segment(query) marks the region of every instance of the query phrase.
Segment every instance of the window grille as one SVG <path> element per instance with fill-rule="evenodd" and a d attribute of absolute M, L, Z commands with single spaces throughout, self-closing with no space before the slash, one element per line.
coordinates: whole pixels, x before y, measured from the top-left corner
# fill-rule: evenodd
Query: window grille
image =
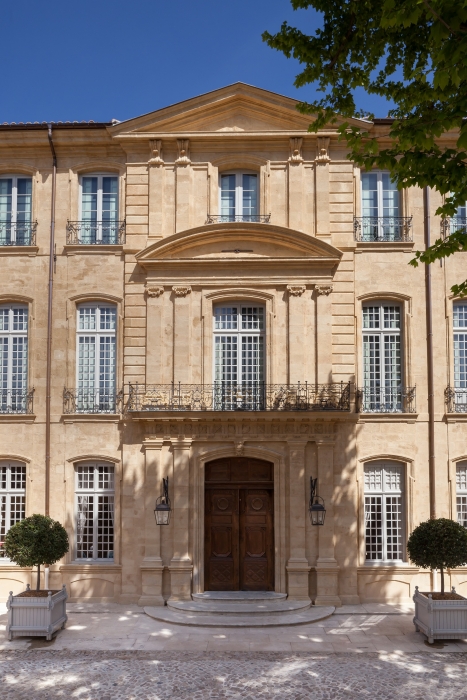
<path fill-rule="evenodd" d="M 83 224 L 80 231 L 80 242 L 84 244 L 93 244 L 97 243 L 110 244 L 115 244 L 119 242 L 118 221 L 118 177 L 107 175 L 91 175 L 81 177 L 81 220 Z"/>
<path fill-rule="evenodd" d="M 77 412 L 116 412 L 116 306 L 97 304 L 84 304 L 78 307 L 77 352 L 77 385 L 78 389 L 77 404 Z"/>
<path fill-rule="evenodd" d="M 0 310 L 0 413 L 25 413 L 27 409 L 27 377 L 28 355 L 28 310 L 26 306 L 14 305 L 1 305 Z"/>
<path fill-rule="evenodd" d="M 382 302 L 363 306 L 363 380 L 364 384 L 363 407 L 364 412 L 397 412 L 403 409 L 403 400 L 401 349 L 401 308 L 397 305 Z"/>
<path fill-rule="evenodd" d="M 11 526 L 25 518 L 26 466 L 1 462 L 0 465 L 0 559 L 6 559 L 3 547 L 5 536 Z"/>
<path fill-rule="evenodd" d="M 0 245 L 31 245 L 32 225 L 31 219 L 32 211 L 32 178 L 12 176 L 0 178 Z"/>
<path fill-rule="evenodd" d="M 108 560 L 114 558 L 114 467 L 102 464 L 79 465 L 75 468 L 76 486 L 76 559 L 83 560 Z"/>
<path fill-rule="evenodd" d="M 456 468 L 456 500 L 457 522 L 467 528 L 467 460 L 458 464 Z"/>
<path fill-rule="evenodd" d="M 220 177 L 220 205 L 221 221 L 247 221 L 254 222 L 258 221 L 258 174 L 238 173 L 222 174 Z"/>
<path fill-rule="evenodd" d="M 365 503 L 365 529 L 366 561 L 403 561 L 404 518 L 403 513 L 403 465 L 389 462 L 375 462 L 365 465 L 364 473 Z"/>

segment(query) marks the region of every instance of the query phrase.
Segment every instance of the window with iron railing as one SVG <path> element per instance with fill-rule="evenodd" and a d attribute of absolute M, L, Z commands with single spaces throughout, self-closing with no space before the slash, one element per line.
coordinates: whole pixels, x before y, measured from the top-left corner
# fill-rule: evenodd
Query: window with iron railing
<path fill-rule="evenodd" d="M 28 245 L 35 245 L 35 239 L 36 223 L 32 223 L 32 178 L 23 176 L 1 176 L 0 181 L 0 246 L 13 245 L 21 246 Z"/>
<path fill-rule="evenodd" d="M 219 204 L 220 216 L 219 221 L 224 222 L 242 221 L 251 222 L 255 222 L 259 221 L 258 199 L 258 173 L 235 172 L 220 174 L 220 200 Z"/>
<path fill-rule="evenodd" d="M 407 241 L 411 240 L 411 229 L 412 221 L 411 217 L 401 217 L 401 197 L 396 185 L 392 180 L 389 173 L 384 171 L 362 172 L 361 178 L 362 196 L 362 217 L 355 217 L 354 226 L 356 240 L 364 242 L 388 242 Z"/>
<path fill-rule="evenodd" d="M 386 461 L 374 461 L 364 466 L 365 518 L 365 538 L 366 560 L 370 562 L 387 562 L 402 561 L 404 557 L 404 513 L 403 509 L 404 481 L 404 465 L 396 462 Z"/>
<path fill-rule="evenodd" d="M 125 221 L 118 221 L 118 177 L 110 174 L 94 174 L 83 176 L 80 183 L 80 221 L 69 221 L 67 227 L 67 244 L 107 244 L 112 245 L 124 243 L 125 227 Z"/>

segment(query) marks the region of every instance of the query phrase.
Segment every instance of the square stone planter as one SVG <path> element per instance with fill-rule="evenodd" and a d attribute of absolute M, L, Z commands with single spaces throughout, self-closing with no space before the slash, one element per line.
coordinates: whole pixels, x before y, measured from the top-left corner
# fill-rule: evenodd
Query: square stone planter
<path fill-rule="evenodd" d="M 11 591 L 7 601 L 8 619 L 6 630 L 9 641 L 14 637 L 25 636 L 46 636 L 47 640 L 51 640 L 54 633 L 60 628 L 64 628 L 67 621 L 66 608 L 66 602 L 68 598 L 65 585 L 58 591 L 48 591 L 47 596 L 37 596 L 31 595 L 29 584 L 26 591 L 27 596 L 18 595 L 14 596 Z"/>
<path fill-rule="evenodd" d="M 433 599 L 432 593 L 420 593 L 417 585 L 413 598 L 415 605 L 415 616 L 413 620 L 417 632 L 422 631 L 427 637 L 429 643 L 433 643 L 435 639 L 467 639 L 467 599 L 457 594 L 453 586 L 451 593 L 457 598 L 446 600 Z"/>

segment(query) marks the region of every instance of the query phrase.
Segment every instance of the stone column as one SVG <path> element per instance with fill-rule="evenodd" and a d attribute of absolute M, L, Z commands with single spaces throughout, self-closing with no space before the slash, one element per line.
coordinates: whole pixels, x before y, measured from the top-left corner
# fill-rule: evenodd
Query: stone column
<path fill-rule="evenodd" d="M 172 441 L 173 457 L 173 486 L 170 495 L 172 506 L 173 542 L 173 553 L 169 568 L 171 576 L 171 600 L 191 600 L 191 583 L 193 566 L 189 551 L 189 529 L 190 525 L 189 516 L 190 501 L 189 496 L 190 468 L 190 452 L 192 440 L 182 438 Z"/>
<path fill-rule="evenodd" d="M 305 451 L 307 440 L 291 439 L 288 441 L 289 453 L 289 557 L 286 568 L 287 572 L 287 591 L 290 599 L 301 600 L 309 600 L 309 576 L 310 568 L 305 552 L 306 540 L 306 519 L 307 515 L 306 507 L 305 470 Z"/>
<path fill-rule="evenodd" d="M 138 602 L 139 606 L 152 605 L 164 605 L 164 600 L 162 596 L 162 585 L 163 565 L 161 557 L 161 537 L 160 526 L 156 525 L 154 513 L 155 503 L 162 490 L 161 452 L 163 444 L 163 439 L 148 438 L 143 443 L 143 448 L 145 452 L 145 482 L 144 511 L 144 541 L 145 545 L 144 558 L 141 564 L 142 594 Z"/>
<path fill-rule="evenodd" d="M 334 551 L 334 510 L 333 506 L 334 492 L 334 479 L 333 466 L 334 442 L 317 440 L 318 493 L 325 501 L 326 514 L 324 526 L 318 526 L 319 533 L 318 556 L 316 566 L 317 590 L 316 605 L 331 605 L 340 606 L 341 602 L 338 592 L 338 576 L 339 570 Z"/>
<path fill-rule="evenodd" d="M 323 384 L 327 384 L 332 382 L 332 313 L 331 294 L 334 287 L 330 284 L 321 284 L 315 286 L 316 298 L 316 329 L 317 339 L 316 348 L 317 358 L 316 356 L 317 369 L 316 374 L 318 383 Z"/>

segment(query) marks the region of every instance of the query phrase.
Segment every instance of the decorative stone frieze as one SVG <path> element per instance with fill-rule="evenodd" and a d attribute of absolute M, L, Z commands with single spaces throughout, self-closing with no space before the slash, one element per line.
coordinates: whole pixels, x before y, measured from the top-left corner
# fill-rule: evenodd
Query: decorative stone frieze
<path fill-rule="evenodd" d="M 151 156 L 149 162 L 150 165 L 160 165 L 164 164 L 162 153 L 162 140 L 155 140 L 153 139 L 149 141 L 150 151 Z"/>
<path fill-rule="evenodd" d="M 333 290 L 333 285 L 315 285 L 315 289 L 318 295 L 329 295 Z"/>
<path fill-rule="evenodd" d="M 317 161 L 325 163 L 330 161 L 329 149 L 330 143 L 330 138 L 326 137 L 317 137 L 317 155 L 316 159 Z"/>
<path fill-rule="evenodd" d="M 333 440 L 337 431 L 336 423 L 293 418 L 282 421 L 277 419 L 249 420 L 209 420 L 196 418 L 192 419 L 178 419 L 168 418 L 151 420 L 144 416 L 146 438 L 151 440 L 161 438 L 167 440 L 179 440 L 181 435 L 189 439 L 221 439 L 230 438 L 234 441 L 236 451 L 242 450 L 244 441 L 251 439 L 260 440 L 264 438 L 269 440 L 275 436 L 282 441 L 287 437 L 307 437 L 312 440 L 316 438 Z M 138 421 L 137 416 L 132 417 Z"/>
<path fill-rule="evenodd" d="M 302 295 L 306 290 L 306 289 L 305 285 L 287 285 L 287 290 L 290 296 L 295 296 L 297 297 Z"/>
<path fill-rule="evenodd" d="M 177 297 L 184 297 L 191 293 L 191 286 L 173 286 L 172 289 L 174 293 Z"/>
<path fill-rule="evenodd" d="M 289 160 L 292 162 L 302 162 L 303 159 L 302 154 L 302 147 L 303 139 L 295 137 L 289 139 L 290 149 L 290 153 Z"/>
<path fill-rule="evenodd" d="M 156 297 L 160 297 L 163 293 L 164 292 L 164 288 L 160 286 L 152 286 L 147 285 L 145 290 L 148 297 L 152 298 Z"/>
<path fill-rule="evenodd" d="M 190 164 L 189 143 L 189 139 L 177 139 L 178 155 L 176 162 L 178 164 Z"/>

